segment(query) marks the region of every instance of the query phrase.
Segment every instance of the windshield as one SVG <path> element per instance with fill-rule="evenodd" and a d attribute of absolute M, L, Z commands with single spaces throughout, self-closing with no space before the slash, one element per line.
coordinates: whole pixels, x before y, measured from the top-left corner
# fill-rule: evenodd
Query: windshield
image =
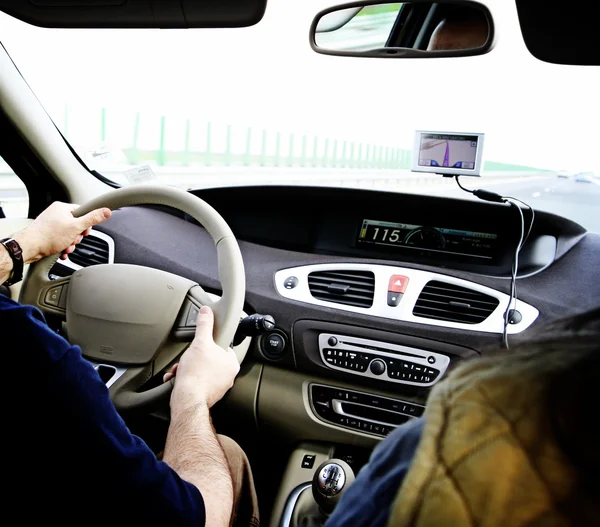
<path fill-rule="evenodd" d="M 59 128 L 88 166 L 124 186 L 150 181 L 188 189 L 245 184 L 331 185 L 476 199 L 461 191 L 452 179 L 410 171 L 415 130 L 442 130 L 460 133 L 485 133 L 482 178 L 460 178 L 467 188 L 483 188 L 522 199 L 535 208 L 564 215 L 592 231 L 600 232 L 600 165 L 597 124 L 600 114 L 597 98 L 600 69 L 545 64 L 530 56 L 520 35 L 515 4 L 504 0 L 487 1 L 497 28 L 497 45 L 489 54 L 467 58 L 395 60 L 325 56 L 312 51 L 307 37 L 313 15 L 331 2 L 270 0 L 263 20 L 254 27 L 239 29 L 184 30 L 92 30 L 48 29 L 33 27 L 0 13 L 0 33 L 3 44 Z"/>

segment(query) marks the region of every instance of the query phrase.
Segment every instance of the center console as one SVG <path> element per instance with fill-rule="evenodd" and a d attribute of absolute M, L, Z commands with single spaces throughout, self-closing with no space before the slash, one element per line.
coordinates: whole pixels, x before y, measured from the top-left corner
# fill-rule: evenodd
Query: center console
<path fill-rule="evenodd" d="M 343 493 L 354 482 L 354 477 L 368 460 L 371 450 L 332 444 L 307 442 L 299 445 L 291 454 L 277 496 L 269 525 L 271 527 L 296 527 L 303 526 L 318 527 L 324 523 Z"/>
<path fill-rule="evenodd" d="M 386 436 L 393 431 L 395 427 L 415 417 L 419 417 L 424 413 L 425 406 L 398 399 L 379 396 L 360 391 L 344 389 L 323 384 L 312 383 L 309 387 L 309 397 L 312 411 L 317 418 L 325 422 L 379 436 Z"/>
<path fill-rule="evenodd" d="M 292 444 L 303 441 L 292 453 L 280 484 L 279 491 L 272 513 L 270 527 L 321 526 L 326 520 L 330 503 L 345 492 L 348 470 L 338 479 L 344 461 L 356 475 L 368 460 L 375 446 L 399 426 L 424 414 L 427 397 L 431 388 L 446 376 L 451 367 L 468 358 L 478 356 L 476 350 L 434 339 L 410 335 L 410 328 L 399 327 L 395 332 L 339 323 L 335 320 L 316 320 L 302 319 L 295 322 L 290 335 L 297 371 L 281 368 L 269 363 L 262 364 L 257 408 L 259 426 L 267 433 L 273 433 Z M 319 494 L 319 481 L 325 490 Z"/>
<path fill-rule="evenodd" d="M 446 370 L 450 362 L 449 357 L 432 351 L 369 339 L 324 332 L 319 335 L 318 340 L 319 350 L 322 361 L 329 368 L 368 378 L 401 384 L 423 387 L 429 387 L 439 380 Z"/>

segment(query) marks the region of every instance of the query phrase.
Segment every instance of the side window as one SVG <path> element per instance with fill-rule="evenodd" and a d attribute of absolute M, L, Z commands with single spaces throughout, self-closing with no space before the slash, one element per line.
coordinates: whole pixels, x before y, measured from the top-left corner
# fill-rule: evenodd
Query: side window
<path fill-rule="evenodd" d="M 25 186 L 21 180 L 4 160 L 0 156 L 0 218 L 26 218 L 28 214 L 28 207 L 29 203 L 28 194 Z"/>

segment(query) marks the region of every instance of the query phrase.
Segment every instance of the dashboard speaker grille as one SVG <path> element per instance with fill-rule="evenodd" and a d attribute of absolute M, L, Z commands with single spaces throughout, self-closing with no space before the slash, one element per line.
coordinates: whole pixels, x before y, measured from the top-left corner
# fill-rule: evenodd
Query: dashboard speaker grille
<path fill-rule="evenodd" d="M 437 281 L 429 281 L 423 289 L 413 309 L 413 315 L 418 317 L 470 324 L 480 323 L 487 319 L 499 304 L 499 300 L 492 296 L 460 286 Z"/>
<path fill-rule="evenodd" d="M 310 291 L 313 297 L 322 300 L 330 302 L 366 308 L 371 307 L 373 303 L 375 282 L 375 276 L 373 272 L 369 271 L 339 270 L 341 271 L 323 271 L 313 272 L 308 275 L 308 283 Z"/>

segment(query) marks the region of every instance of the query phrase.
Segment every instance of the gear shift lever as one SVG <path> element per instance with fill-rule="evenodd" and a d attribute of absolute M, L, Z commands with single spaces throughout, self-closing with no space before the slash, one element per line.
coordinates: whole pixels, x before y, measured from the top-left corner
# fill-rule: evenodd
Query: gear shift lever
<path fill-rule="evenodd" d="M 319 506 L 320 511 L 327 516 L 331 514 L 341 497 L 348 487 L 355 480 L 355 475 L 351 467 L 344 461 L 340 459 L 329 459 L 320 465 L 315 472 L 313 479 L 312 486 L 313 497 Z"/>

